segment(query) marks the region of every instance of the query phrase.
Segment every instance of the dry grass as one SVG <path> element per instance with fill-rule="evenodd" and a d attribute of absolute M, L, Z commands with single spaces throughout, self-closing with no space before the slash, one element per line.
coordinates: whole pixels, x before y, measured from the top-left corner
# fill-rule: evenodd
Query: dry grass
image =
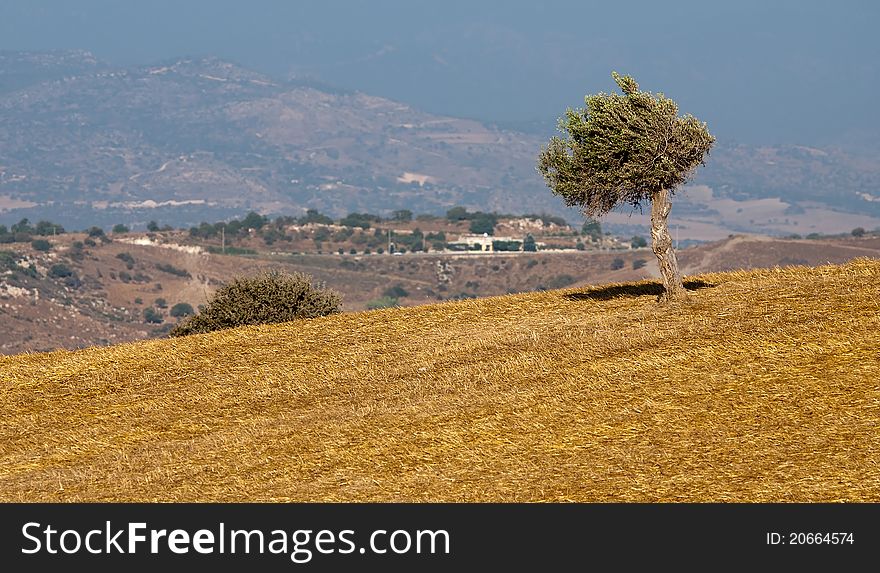
<path fill-rule="evenodd" d="M 471 501 L 880 501 L 880 261 L 863 259 L 841 266 L 778 269 L 699 276 L 706 284 L 686 302 L 659 307 L 648 283 L 519 295 L 393 310 L 346 314 L 277 326 L 251 327 L 194 337 L 127 344 L 106 348 L 0 358 L 0 499 L 11 501 L 100 500 L 123 501 L 370 500 Z"/>

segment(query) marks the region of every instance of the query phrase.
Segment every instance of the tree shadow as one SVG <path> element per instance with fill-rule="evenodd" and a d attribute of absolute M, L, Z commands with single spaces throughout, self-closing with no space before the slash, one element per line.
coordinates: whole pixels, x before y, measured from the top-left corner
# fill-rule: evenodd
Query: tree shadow
<path fill-rule="evenodd" d="M 597 287 L 583 292 L 579 292 L 563 295 L 565 299 L 574 301 L 587 300 L 610 300 L 616 298 L 627 298 L 643 296 L 653 296 L 658 297 L 663 294 L 664 290 L 661 282 L 651 282 L 648 283 L 617 285 L 602 287 Z M 688 280 L 684 282 L 685 288 L 689 290 L 696 290 L 704 288 L 710 288 L 716 285 L 700 280 Z"/>

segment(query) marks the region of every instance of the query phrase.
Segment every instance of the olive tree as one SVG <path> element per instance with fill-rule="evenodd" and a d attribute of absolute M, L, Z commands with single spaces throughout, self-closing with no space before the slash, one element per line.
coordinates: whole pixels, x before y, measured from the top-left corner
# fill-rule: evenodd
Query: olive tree
<path fill-rule="evenodd" d="M 633 77 L 620 75 L 615 72 L 612 76 L 623 93 L 587 95 L 584 109 L 569 109 L 559 121 L 559 129 L 565 137 L 553 137 L 540 154 L 538 168 L 553 193 L 561 196 L 568 206 L 580 206 L 587 216 L 594 217 L 606 214 L 618 205 L 627 204 L 637 207 L 650 201 L 652 249 L 658 259 L 664 287 L 663 301 L 686 296 L 667 221 L 671 206 L 671 196 L 690 176 L 703 161 L 715 141 L 704 123 L 689 115 L 679 116 L 677 103 L 661 94 L 642 92 Z"/>

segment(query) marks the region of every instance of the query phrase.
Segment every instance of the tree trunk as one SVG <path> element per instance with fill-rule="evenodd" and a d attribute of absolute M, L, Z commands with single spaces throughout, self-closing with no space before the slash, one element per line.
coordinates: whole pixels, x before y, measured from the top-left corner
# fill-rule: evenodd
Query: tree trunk
<path fill-rule="evenodd" d="M 651 220 L 652 250 L 657 257 L 664 287 L 664 292 L 660 298 L 661 303 L 678 298 L 685 298 L 687 294 L 678 265 L 667 221 L 671 209 L 670 192 L 664 189 L 652 195 Z"/>

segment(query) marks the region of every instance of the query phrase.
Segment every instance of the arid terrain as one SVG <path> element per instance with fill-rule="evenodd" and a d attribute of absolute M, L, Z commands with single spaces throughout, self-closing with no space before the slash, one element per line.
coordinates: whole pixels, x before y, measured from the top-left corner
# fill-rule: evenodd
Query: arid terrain
<path fill-rule="evenodd" d="M 320 501 L 873 502 L 880 500 L 880 395 L 877 384 L 880 374 L 880 260 L 861 258 L 840 266 L 794 267 L 696 275 L 686 283 L 694 290 L 686 301 L 660 306 L 658 281 L 618 283 L 336 315 L 281 324 L 245 327 L 167 340 L 144 341 L 76 351 L 0 357 L 0 497 L 4 501 Z"/>
<path fill-rule="evenodd" d="M 72 233 L 47 238 L 52 248 L 47 252 L 36 251 L 28 242 L 0 245 L 0 354 L 102 345 L 163 336 L 180 320 L 169 312 L 177 303 L 187 303 L 196 311 L 219 286 L 236 276 L 250 275 L 269 268 L 307 273 L 342 294 L 345 311 L 357 311 L 382 301 L 389 289 L 399 287 L 393 301 L 384 300 L 384 305 L 410 306 L 452 300 L 658 277 L 656 260 L 649 248 L 634 249 L 611 239 L 603 249 L 497 253 L 426 252 L 395 255 L 371 253 L 348 254 L 355 235 L 337 244 L 328 239 L 323 245 L 334 254 L 304 254 L 315 240 L 267 245 L 262 241 L 248 238 L 237 243 L 239 249 L 247 248 L 256 254 L 235 256 L 210 253 L 182 232 L 113 234 L 93 242 L 83 233 Z M 870 233 L 862 237 L 787 240 L 757 236 L 739 236 L 679 250 L 679 258 L 686 274 L 781 266 L 841 263 L 859 257 L 880 257 L 880 236 Z M 573 245 L 576 237 L 561 236 L 545 240 Z M 430 223 L 410 223 L 409 228 L 419 224 L 430 233 Z M 501 225 L 499 231 L 516 232 Z"/>

